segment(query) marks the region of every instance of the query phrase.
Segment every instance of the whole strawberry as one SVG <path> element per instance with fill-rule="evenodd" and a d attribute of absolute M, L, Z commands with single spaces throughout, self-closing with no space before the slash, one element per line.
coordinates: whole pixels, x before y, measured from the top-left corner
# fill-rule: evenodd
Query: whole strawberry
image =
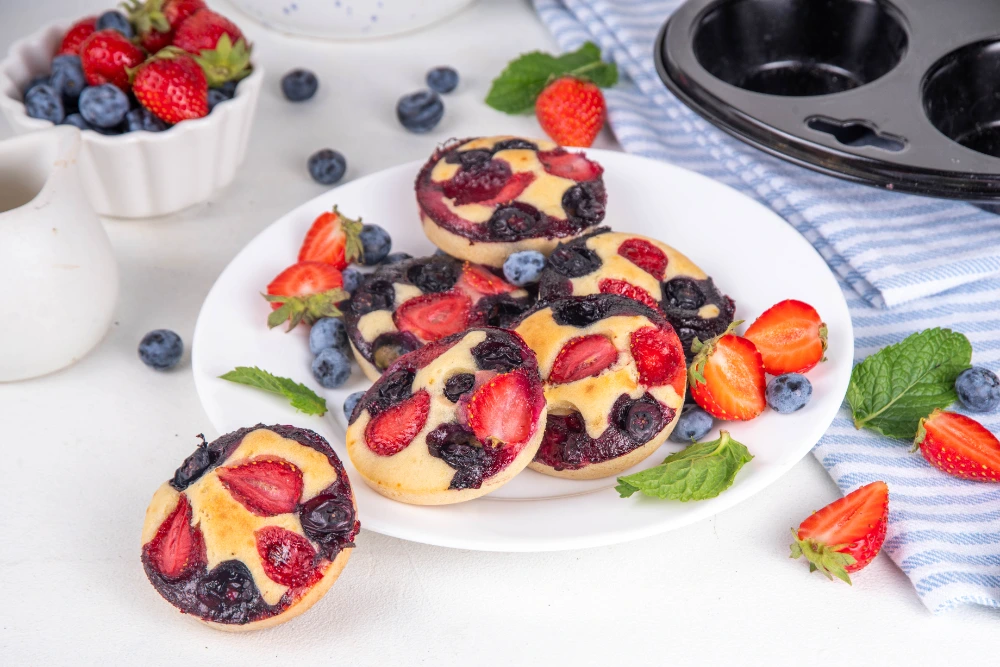
<path fill-rule="evenodd" d="M 155 53 L 172 43 L 175 28 L 197 11 L 206 7 L 204 0 L 133 0 L 123 5 L 129 14 L 129 18 L 136 30 L 141 45 L 150 53 Z"/>
<path fill-rule="evenodd" d="M 560 145 L 590 147 L 604 125 L 606 117 L 606 105 L 603 95 L 598 87 L 590 82 L 571 77 L 562 77 L 554 81 L 545 88 L 539 96 L 535 105 L 535 113 L 544 132 Z"/>
<path fill-rule="evenodd" d="M 208 114 L 208 82 L 200 66 L 190 55 L 168 47 L 144 63 L 136 71 L 132 84 L 135 97 L 143 106 L 163 121 L 173 124 L 185 120 L 203 117 Z"/>
<path fill-rule="evenodd" d="M 145 56 L 141 49 L 115 30 L 105 29 L 94 33 L 80 45 L 80 57 L 85 79 L 89 85 L 94 86 L 110 83 L 127 92 L 129 88 L 129 76 L 128 69 L 136 67 L 143 62 Z"/>
<path fill-rule="evenodd" d="M 190 53 L 197 55 L 206 50 L 214 50 L 217 46 L 220 38 L 224 35 L 228 35 L 232 44 L 236 44 L 244 36 L 239 28 L 223 16 L 208 9 L 200 9 L 188 17 L 176 27 L 173 45 Z"/>
<path fill-rule="evenodd" d="M 74 23 L 67 32 L 60 45 L 57 55 L 78 55 L 82 44 L 89 36 L 95 32 L 97 16 L 88 16 Z"/>

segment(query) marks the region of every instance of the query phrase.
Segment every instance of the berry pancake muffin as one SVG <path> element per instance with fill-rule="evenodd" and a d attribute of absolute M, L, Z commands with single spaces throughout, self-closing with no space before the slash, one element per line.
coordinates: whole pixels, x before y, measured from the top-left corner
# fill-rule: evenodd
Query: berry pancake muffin
<path fill-rule="evenodd" d="M 692 359 L 691 342 L 696 337 L 704 342 L 724 332 L 733 320 L 735 308 L 733 300 L 720 292 L 711 278 L 685 256 L 673 248 L 659 241 L 630 233 L 611 232 L 606 228 L 600 228 L 584 236 L 562 244 L 551 254 L 540 280 L 538 297 L 540 302 L 576 295 L 611 293 L 623 295 L 662 311 L 679 336 L 688 362 Z"/>
<path fill-rule="evenodd" d="M 308 609 L 328 591 L 348 561 L 359 528 L 352 489 L 339 459 L 326 441 L 313 431 L 287 426 L 257 426 L 236 431 L 200 447 L 185 460 L 172 479 L 157 489 L 147 510 L 142 533 L 142 564 L 153 587 L 179 610 L 217 629 L 242 631 L 281 624 Z"/>
<path fill-rule="evenodd" d="M 366 393 L 352 411 L 346 439 L 348 454 L 364 481 L 380 494 L 406 503 L 430 505 L 460 502 L 481 496 L 501 486 L 523 470 L 534 457 L 545 429 L 545 401 L 535 356 L 515 332 L 483 327 L 449 336 L 399 358 Z"/>
<path fill-rule="evenodd" d="M 684 355 L 678 337 L 661 312 L 619 295 L 602 294 L 561 299 L 547 305 L 539 304 L 515 329 L 536 354 L 545 389 L 548 417 L 543 441 L 530 467 L 540 472 L 564 478 L 591 479 L 616 475 L 651 455 L 669 435 L 680 413 L 685 394 L 686 374 Z"/>
<path fill-rule="evenodd" d="M 511 285 L 489 268 L 441 255 L 435 255 L 380 267 L 363 281 L 343 310 L 349 338 L 359 364 L 367 376 L 373 381 L 400 356 L 446 336 L 466 330 L 470 326 L 508 326 L 533 305 L 533 300 L 527 291 Z"/>
<path fill-rule="evenodd" d="M 606 199 L 601 166 L 579 153 L 571 153 L 551 142 L 503 136 L 453 141 L 438 149 L 419 173 L 416 183 L 416 192 L 425 233 L 432 242 L 450 255 L 499 268 L 511 253 L 523 250 L 535 250 L 548 254 L 559 241 L 574 238 L 604 219 Z"/>

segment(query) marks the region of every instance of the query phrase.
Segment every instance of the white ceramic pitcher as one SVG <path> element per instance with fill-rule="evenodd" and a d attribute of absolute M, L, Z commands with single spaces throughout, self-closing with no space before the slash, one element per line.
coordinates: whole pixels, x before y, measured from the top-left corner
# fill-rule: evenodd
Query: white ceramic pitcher
<path fill-rule="evenodd" d="M 59 126 L 0 142 L 0 381 L 22 380 L 56 371 L 79 360 L 103 338 L 111 323 L 118 295 L 118 270 L 106 232 L 81 187 L 76 161 L 82 144 L 79 130 L 69 126 Z"/>

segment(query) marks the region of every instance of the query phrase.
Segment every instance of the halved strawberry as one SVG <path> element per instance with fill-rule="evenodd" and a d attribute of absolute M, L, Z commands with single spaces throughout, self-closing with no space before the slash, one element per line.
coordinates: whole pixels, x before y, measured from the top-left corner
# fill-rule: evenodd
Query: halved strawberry
<path fill-rule="evenodd" d="M 600 165 L 587 159 L 583 154 L 569 152 L 562 149 L 551 151 L 538 152 L 538 157 L 546 172 L 552 175 L 570 179 L 580 182 L 593 180 L 597 178 L 603 173 L 603 169 Z"/>
<path fill-rule="evenodd" d="M 460 291 L 454 289 L 446 292 L 427 294 L 407 300 L 394 312 L 393 319 L 398 329 L 411 332 L 424 342 L 431 342 L 466 329 L 472 304 L 470 298 Z"/>
<path fill-rule="evenodd" d="M 822 359 L 827 346 L 827 329 L 816 310 L 811 306 L 798 300 L 785 300 L 773 306 L 760 315 L 746 331 L 744 337 L 752 341 L 760 352 L 766 372 L 775 375 L 793 372 L 805 372 L 817 365 Z"/>
<path fill-rule="evenodd" d="M 874 559 L 884 542 L 887 527 L 889 491 L 887 485 L 881 481 L 875 481 L 858 489 L 813 513 L 802 522 L 797 530 L 792 530 L 794 541 L 791 546 L 791 558 L 805 556 L 810 564 L 810 571 L 818 570 L 828 578 L 836 577 L 850 584 L 848 573 L 862 569 Z"/>
<path fill-rule="evenodd" d="M 426 390 L 421 390 L 406 400 L 383 411 L 370 421 L 366 427 L 364 436 L 366 445 L 376 454 L 382 456 L 392 456 L 406 448 L 425 425 L 430 405 L 430 397 Z"/>
<path fill-rule="evenodd" d="M 303 476 L 301 470 L 290 462 L 275 456 L 258 456 L 233 466 L 218 468 L 219 479 L 236 500 L 252 513 L 258 516 L 271 516 L 291 512 L 295 509 L 301 497 L 303 486 Z"/>
<path fill-rule="evenodd" d="M 585 378 L 595 376 L 617 361 L 619 354 L 611 340 L 602 334 L 594 334 L 574 338 L 567 342 L 558 353 L 553 363 L 552 369 L 549 374 L 548 381 L 556 384 L 573 382 Z"/>
<path fill-rule="evenodd" d="M 306 235 L 298 255 L 298 262 L 313 261 L 327 263 L 341 271 L 349 264 L 355 262 L 361 257 L 362 248 L 359 236 L 362 226 L 361 221 L 345 218 L 334 205 L 333 211 L 321 213 L 314 221 Z"/>
<path fill-rule="evenodd" d="M 636 286 L 626 281 L 612 278 L 602 278 L 598 284 L 598 288 L 601 293 L 608 294 L 617 294 L 639 302 L 655 310 L 660 311 L 659 303 L 644 289 Z"/>
<path fill-rule="evenodd" d="M 317 554 L 311 543 L 303 536 L 280 527 L 271 525 L 262 528 L 254 532 L 256 547 L 266 575 L 275 582 L 292 588 L 311 585 L 321 578 L 322 574 L 317 567 Z"/>
<path fill-rule="evenodd" d="M 518 288 L 508 283 L 485 267 L 465 261 L 458 284 L 459 288 L 466 287 L 477 295 L 494 295 L 512 292 Z"/>
<path fill-rule="evenodd" d="M 660 249 L 645 239 L 631 238 L 622 243 L 618 249 L 618 254 L 635 264 L 661 281 L 663 280 L 668 261 L 666 254 Z"/>
<path fill-rule="evenodd" d="M 200 527 L 191 526 L 192 508 L 186 495 L 181 493 L 175 508 L 161 524 L 154 537 L 144 548 L 145 554 L 154 569 L 166 578 L 171 579 L 180 578 L 195 568 L 206 562 L 206 549 Z"/>
<path fill-rule="evenodd" d="M 95 32 L 97 16 L 88 16 L 78 21 L 72 25 L 63 38 L 57 53 L 57 55 L 79 55 L 81 45 L 89 36 Z"/>
<path fill-rule="evenodd" d="M 630 350 L 639 373 L 639 381 L 648 386 L 658 386 L 672 384 L 680 396 L 684 394 L 685 371 L 685 359 L 682 345 L 675 331 L 670 327 L 663 328 L 648 326 L 635 330 L 630 337 Z"/>
<path fill-rule="evenodd" d="M 751 341 L 730 333 L 741 322 L 737 321 L 730 326 L 726 333 L 706 343 L 694 339 L 691 349 L 697 353 L 690 367 L 689 380 L 692 396 L 698 405 L 717 418 L 728 420 L 749 420 L 759 415 L 766 408 L 765 389 L 765 373 L 761 356 Z"/>
<path fill-rule="evenodd" d="M 495 376 L 474 392 L 467 407 L 468 423 L 476 437 L 483 443 L 503 442 L 507 445 L 517 446 L 527 441 L 535 431 L 541 409 L 542 395 L 541 387 L 537 382 L 533 383 L 524 370 L 520 369 Z"/>
<path fill-rule="evenodd" d="M 978 422 L 966 416 L 948 411 L 935 410 L 931 415 L 921 420 L 914 444 L 929 463 L 952 476 L 978 481 L 1000 482 L 1000 440 Z"/>
<path fill-rule="evenodd" d="M 267 287 L 266 301 L 270 301 L 273 311 L 268 319 L 268 325 L 272 328 L 279 325 L 290 320 L 289 331 L 303 321 L 310 325 L 324 317 L 336 317 L 342 314 L 335 304 L 349 297 L 348 293 L 342 290 L 343 280 L 341 272 L 333 265 L 321 262 L 308 261 L 295 264 L 282 271 Z"/>

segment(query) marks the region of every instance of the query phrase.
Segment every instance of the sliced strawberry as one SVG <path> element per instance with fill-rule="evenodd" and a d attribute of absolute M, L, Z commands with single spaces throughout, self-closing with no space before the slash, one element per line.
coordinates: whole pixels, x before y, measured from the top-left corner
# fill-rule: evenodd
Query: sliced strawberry
<path fill-rule="evenodd" d="M 360 220 L 352 220 L 341 215 L 335 206 L 332 211 L 320 214 L 315 220 L 306 235 L 298 256 L 298 262 L 313 261 L 327 263 L 341 271 L 350 263 L 356 262 L 361 256 L 362 248 L 359 236 L 362 226 Z"/>
<path fill-rule="evenodd" d="M 272 581 L 293 588 L 312 585 L 323 576 L 317 566 L 317 554 L 310 542 L 303 536 L 277 526 L 266 526 L 254 532 L 256 546 L 265 573 Z"/>
<path fill-rule="evenodd" d="M 523 192 L 535 179 L 535 175 L 530 172 L 521 172 L 512 175 L 502 189 L 489 199 L 478 201 L 480 205 L 491 206 L 497 204 L 511 202 Z"/>
<path fill-rule="evenodd" d="M 848 573 L 862 569 L 873 560 L 883 544 L 887 529 L 889 492 L 887 485 L 881 481 L 876 481 L 860 488 L 813 513 L 802 522 L 797 530 L 792 530 L 795 541 L 791 546 L 793 559 L 804 555 L 810 563 L 810 570 L 818 570 L 830 579 L 834 576 L 850 584 Z"/>
<path fill-rule="evenodd" d="M 655 277 L 659 281 L 663 280 L 668 262 L 668 258 L 664 252 L 647 240 L 639 238 L 630 238 L 622 243 L 618 249 L 618 254 L 630 261 Z"/>
<path fill-rule="evenodd" d="M 58 51 L 56 55 L 79 55 L 81 45 L 89 36 L 95 32 L 97 16 L 88 16 L 78 21 L 72 25 L 63 38 Z"/>
<path fill-rule="evenodd" d="M 342 287 L 343 283 L 341 272 L 335 267 L 327 263 L 311 261 L 305 261 L 292 265 L 279 274 L 267 287 L 268 295 L 293 296 L 305 296 L 324 292 Z M 272 308 L 276 310 L 284 304 L 278 302 L 272 302 Z"/>
<path fill-rule="evenodd" d="M 929 417 L 921 420 L 915 442 L 926 460 L 949 475 L 970 480 L 996 482 L 1000 481 L 1000 440 L 978 422 L 966 416 L 948 411 L 935 410 Z"/>
<path fill-rule="evenodd" d="M 220 480 L 238 502 L 256 516 L 272 516 L 294 511 L 301 497 L 303 486 L 303 475 L 298 467 L 286 460 L 272 456 L 259 456 L 233 466 L 218 468 L 218 475 Z"/>
<path fill-rule="evenodd" d="M 604 278 L 599 281 L 598 286 L 600 292 L 606 294 L 616 294 L 630 298 L 658 311 L 660 310 L 659 303 L 644 289 L 631 284 L 626 281 L 612 278 Z"/>
<path fill-rule="evenodd" d="M 427 294 L 407 300 L 395 312 L 393 318 L 398 329 L 411 332 L 424 342 L 430 342 L 467 329 L 472 303 L 468 296 L 455 289 L 446 292 Z"/>
<path fill-rule="evenodd" d="M 593 180 L 599 177 L 604 169 L 596 163 L 589 160 L 581 153 L 571 153 L 560 148 L 552 151 L 539 152 L 538 157 L 547 173 L 581 182 Z"/>
<path fill-rule="evenodd" d="M 771 307 L 757 318 L 746 331 L 744 337 L 752 341 L 760 352 L 766 372 L 777 375 L 793 372 L 805 372 L 816 366 L 822 359 L 827 346 L 827 329 L 816 310 L 811 306 L 798 300 L 785 300 Z"/>
<path fill-rule="evenodd" d="M 599 334 L 575 337 L 567 342 L 557 354 L 548 378 L 548 382 L 557 384 L 573 382 L 585 378 L 595 376 L 617 361 L 619 354 L 611 340 L 606 336 Z"/>
<path fill-rule="evenodd" d="M 406 448 L 423 428 L 426 422 L 430 405 L 430 397 L 426 390 L 421 390 L 406 400 L 385 410 L 369 422 L 365 430 L 365 442 L 371 451 L 380 456 L 392 456 Z"/>
<path fill-rule="evenodd" d="M 531 380 L 522 368 L 511 372 L 495 376 L 474 392 L 467 407 L 468 423 L 477 438 L 484 443 L 498 441 L 510 446 L 521 445 L 529 439 L 535 431 L 543 400 L 541 386 Z"/>
<path fill-rule="evenodd" d="M 462 274 L 458 283 L 459 288 L 466 287 L 474 293 L 480 295 L 494 295 L 512 292 L 517 289 L 514 285 L 511 285 L 482 265 L 465 262 L 463 266 Z"/>
<path fill-rule="evenodd" d="M 207 561 L 205 544 L 200 528 L 196 526 L 191 526 L 192 510 L 187 496 L 181 492 L 176 507 L 160 526 L 154 537 L 145 547 L 145 554 L 154 569 L 167 579 L 178 579 Z"/>
<path fill-rule="evenodd" d="M 765 373 L 761 356 L 751 341 L 729 333 L 705 343 L 692 344 L 692 349 L 698 353 L 690 366 L 689 378 L 692 396 L 698 405 L 717 418 L 727 420 L 749 420 L 759 415 L 766 407 L 765 390 Z M 730 328 L 736 327 L 737 321 Z"/>
<path fill-rule="evenodd" d="M 680 395 L 683 395 L 686 368 L 683 347 L 675 331 L 668 327 L 661 328 L 649 326 L 635 330 L 630 337 L 630 350 L 639 373 L 640 382 L 649 386 L 673 385 Z"/>

